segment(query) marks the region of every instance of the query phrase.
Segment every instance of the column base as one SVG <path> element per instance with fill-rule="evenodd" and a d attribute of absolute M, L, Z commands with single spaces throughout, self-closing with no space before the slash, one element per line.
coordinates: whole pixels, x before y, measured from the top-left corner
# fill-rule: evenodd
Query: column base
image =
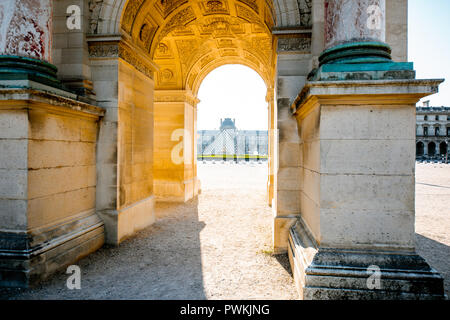
<path fill-rule="evenodd" d="M 154 206 L 155 196 L 152 196 L 136 202 L 131 205 L 120 210 L 104 210 L 97 212 L 104 222 L 106 233 L 106 243 L 114 245 L 117 245 L 140 230 L 145 228 L 154 223 L 155 219 Z"/>
<path fill-rule="evenodd" d="M 358 80 L 398 80 L 415 79 L 415 71 L 411 62 L 394 62 L 391 58 L 391 49 L 387 44 L 379 42 L 353 42 L 339 45 L 324 51 L 319 58 L 319 68 L 313 70 L 308 76 L 308 81 L 335 81 Z"/>
<path fill-rule="evenodd" d="M 296 216 L 291 215 L 289 216 L 275 216 L 273 223 L 273 233 L 272 231 L 273 239 L 273 248 L 274 254 L 280 254 L 288 252 L 288 243 L 290 228 L 294 225 L 297 220 Z"/>
<path fill-rule="evenodd" d="M 58 225 L 22 232 L 14 232 L 0 231 L 0 287 L 16 287 L 27 288 L 47 278 L 56 271 L 64 268 L 100 248 L 104 243 L 104 224 L 93 210 Z"/>
<path fill-rule="evenodd" d="M 399 300 L 407 300 L 412 299 L 416 300 L 445 299 L 443 279 L 423 258 L 413 252 L 390 252 L 378 250 L 360 250 L 329 248 L 323 248 L 318 245 L 300 217 L 294 226 L 290 228 L 289 237 L 289 248 L 288 252 L 295 283 L 301 299 L 310 300 L 360 299 Z M 379 283 L 372 282 L 374 274 L 367 269 L 370 267 L 379 269 Z"/>
<path fill-rule="evenodd" d="M 47 62 L 35 59 L 17 56 L 5 55 L 0 55 L 0 80 L 27 80 L 34 81 L 60 89 L 67 90 L 57 78 L 57 67 Z"/>

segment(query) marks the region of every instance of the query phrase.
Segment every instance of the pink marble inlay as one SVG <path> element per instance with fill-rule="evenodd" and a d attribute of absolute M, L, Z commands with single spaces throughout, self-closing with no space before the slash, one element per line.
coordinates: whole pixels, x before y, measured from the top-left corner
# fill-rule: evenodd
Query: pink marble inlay
<path fill-rule="evenodd" d="M 325 48 L 327 49 L 340 44 L 357 41 L 378 41 L 385 42 L 385 0 L 325 0 Z"/>
<path fill-rule="evenodd" d="M 52 27 L 52 0 L 0 0 L 0 54 L 7 55 L 14 55 L 28 57 L 47 61 L 51 63 Z"/>

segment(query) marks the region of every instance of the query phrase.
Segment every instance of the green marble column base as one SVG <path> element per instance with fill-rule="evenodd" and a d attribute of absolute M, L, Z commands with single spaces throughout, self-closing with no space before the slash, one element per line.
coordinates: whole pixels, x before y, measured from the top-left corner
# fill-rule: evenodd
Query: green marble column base
<path fill-rule="evenodd" d="M 373 80 L 382 80 L 415 79 L 415 72 L 413 67 L 413 63 L 403 62 L 394 62 L 391 58 L 391 50 L 388 44 L 380 42 L 353 42 L 339 45 L 324 51 L 319 58 L 319 68 L 313 70 L 308 76 L 308 80 L 313 81 Z"/>
<path fill-rule="evenodd" d="M 56 66 L 44 61 L 25 57 L 6 55 L 0 55 L 0 80 L 29 80 L 34 81 L 60 89 L 67 90 L 56 77 L 57 71 Z"/>

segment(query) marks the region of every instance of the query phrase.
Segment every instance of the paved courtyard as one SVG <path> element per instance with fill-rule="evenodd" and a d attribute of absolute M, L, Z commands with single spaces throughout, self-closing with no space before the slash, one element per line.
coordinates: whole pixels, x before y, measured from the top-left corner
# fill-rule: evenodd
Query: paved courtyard
<path fill-rule="evenodd" d="M 266 164 L 241 165 L 227 164 L 199 164 L 199 176 L 202 182 L 202 193 L 197 200 L 182 204 L 158 203 L 156 209 L 158 219 L 156 223 L 116 247 L 107 246 L 78 262 L 82 273 L 81 290 L 70 290 L 66 288 L 67 275 L 62 271 L 34 289 L 0 289 L 0 298 L 7 299 L 296 299 L 297 296 L 286 255 L 273 256 L 270 249 L 272 212 L 265 204 Z M 446 291 L 449 296 L 450 271 L 450 165 L 428 164 L 417 164 L 416 193 L 416 225 L 418 252 L 446 278 Z"/>

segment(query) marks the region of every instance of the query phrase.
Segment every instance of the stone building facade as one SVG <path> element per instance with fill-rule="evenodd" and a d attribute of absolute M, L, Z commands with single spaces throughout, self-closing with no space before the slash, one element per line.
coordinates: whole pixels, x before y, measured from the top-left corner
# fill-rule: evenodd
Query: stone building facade
<path fill-rule="evenodd" d="M 415 105 L 422 98 L 437 92 L 442 79 L 417 79 L 412 63 L 407 62 L 407 0 L 71 0 L 1 0 L 0 5 L 0 285 L 28 287 L 96 250 L 105 243 L 117 245 L 155 221 L 154 201 L 186 201 L 198 196 L 197 157 L 197 93 L 207 73 L 224 64 L 244 64 L 259 73 L 267 85 L 268 123 L 268 153 L 267 202 L 273 209 L 272 242 L 274 253 L 288 253 L 300 299 L 440 299 L 444 298 L 442 277 L 415 251 L 414 216 L 415 178 Z M 374 276 L 379 280 L 367 285 Z"/>
<path fill-rule="evenodd" d="M 448 160 L 450 137 L 450 107 L 429 107 L 426 103 L 423 107 L 416 107 L 416 156 L 418 160 L 434 159 L 439 160 Z"/>

